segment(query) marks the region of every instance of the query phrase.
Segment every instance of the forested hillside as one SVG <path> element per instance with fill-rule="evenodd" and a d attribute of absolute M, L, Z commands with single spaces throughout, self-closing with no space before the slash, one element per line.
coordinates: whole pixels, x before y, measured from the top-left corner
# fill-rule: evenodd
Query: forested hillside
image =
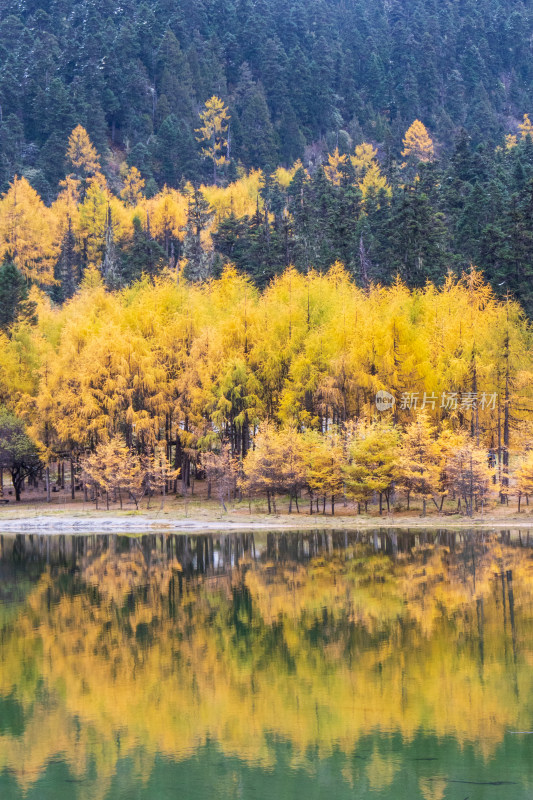
<path fill-rule="evenodd" d="M 24 174 L 47 202 L 53 197 L 64 174 L 64 155 L 70 131 L 79 123 L 86 128 L 100 153 L 123 149 L 130 165 L 138 166 L 152 191 L 165 184 L 176 187 L 181 179 L 204 180 L 210 175 L 208 165 L 201 159 L 195 138 L 199 107 L 215 93 L 230 109 L 230 170 L 237 166 L 268 168 L 292 164 L 312 144 L 349 151 L 364 139 L 378 143 L 386 161 L 400 154 L 402 134 L 417 117 L 433 132 L 440 147 L 451 148 L 459 128 L 466 127 L 475 145 L 512 131 L 528 106 L 533 80 L 532 46 L 533 16 L 530 3 L 513 0 L 350 0 L 344 3 L 337 0 L 193 0 L 125 0 L 120 5 L 110 0 L 6 0 L 0 6 L 0 131 L 1 141 L 0 188 L 4 190 L 15 173 Z"/>
<path fill-rule="evenodd" d="M 449 157 L 443 157 L 423 124 L 416 120 L 403 135 L 400 156 L 387 166 L 374 144 L 365 141 L 344 154 L 337 146 L 332 152 L 323 151 L 316 163 L 297 161 L 289 169 L 239 171 L 232 181 L 227 174 L 229 164 L 224 150 L 232 119 L 222 101 L 214 96 L 199 111 L 196 124 L 197 150 L 210 171 L 210 183 L 187 182 L 151 193 L 145 176 L 122 155 L 113 161 L 97 151 L 80 124 L 70 134 L 57 196 L 48 206 L 24 176 L 15 176 L 0 200 L 0 326 L 7 329 L 25 305 L 28 281 L 44 288 L 57 303 L 70 298 L 91 269 L 99 272 L 110 290 L 122 289 L 146 275 L 152 279 L 169 268 L 178 280 L 200 281 L 219 276 L 225 264 L 232 263 L 261 288 L 291 265 L 301 272 L 324 271 L 340 261 L 360 286 L 394 283 L 398 277 L 411 287 L 423 287 L 428 280 L 441 286 L 450 272 L 459 275 L 473 264 L 482 269 L 498 295 L 514 295 L 530 315 L 533 309 L 533 127 L 526 113 L 515 134 L 507 134 L 497 146 L 488 142 L 475 146 L 466 131 L 459 132 Z"/>

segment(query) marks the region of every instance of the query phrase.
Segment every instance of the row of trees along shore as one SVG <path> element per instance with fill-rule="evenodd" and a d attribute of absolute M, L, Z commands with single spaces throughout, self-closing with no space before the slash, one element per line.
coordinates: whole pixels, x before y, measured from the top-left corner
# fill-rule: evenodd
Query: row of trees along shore
<path fill-rule="evenodd" d="M 449 274 L 442 285 L 410 290 L 399 279 L 391 286 L 357 287 L 340 263 L 326 273 L 301 274 L 291 267 L 261 291 L 230 266 L 219 279 L 202 283 L 178 282 L 172 271 L 117 292 L 108 291 L 97 271 L 90 271 L 74 296 L 60 307 L 35 286 L 31 288 L 32 320 L 22 314 L 0 339 L 0 401 L 5 408 L 0 426 L 0 463 L 11 472 L 27 461 L 25 477 L 34 480 L 42 469 L 45 481 L 51 463 L 70 464 L 72 493 L 83 484 L 96 496 L 142 495 L 159 490 L 188 492 L 195 477 L 205 476 L 223 499 L 234 491 L 271 497 L 282 491 L 296 498 L 304 494 L 335 501 L 347 494 L 363 505 L 375 492 L 386 505 L 393 486 L 421 497 L 441 497 L 452 488 L 469 508 L 487 494 L 488 464 L 494 462 L 495 487 L 503 499 L 515 488 L 509 468 L 526 460 L 516 476 L 520 495 L 529 495 L 528 460 L 532 445 L 533 373 L 532 329 L 520 306 L 510 298 L 499 300 L 474 267 L 459 278 Z M 381 389 L 398 398 L 392 410 L 379 413 L 374 399 Z M 105 453 L 111 442 L 121 447 L 110 470 Z M 424 438 L 420 452 L 407 449 L 416 431 Z M 25 436 L 28 450 L 22 460 L 14 452 Z M 116 483 L 101 477 L 99 463 Z M 118 463 L 123 463 L 125 476 L 118 480 Z M 467 475 L 471 487 L 460 488 Z"/>

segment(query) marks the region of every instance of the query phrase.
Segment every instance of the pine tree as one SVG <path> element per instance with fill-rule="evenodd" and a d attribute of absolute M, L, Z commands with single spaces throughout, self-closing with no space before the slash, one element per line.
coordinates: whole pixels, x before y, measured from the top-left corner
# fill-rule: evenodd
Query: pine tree
<path fill-rule="evenodd" d="M 28 300 L 28 288 L 27 283 L 16 267 L 11 261 L 6 261 L 0 268 L 0 330 L 8 331 L 17 318 L 23 318 L 31 322 L 35 322 L 35 314 L 36 306 L 33 301 Z"/>
<path fill-rule="evenodd" d="M 104 241 L 104 252 L 101 269 L 103 278 L 110 289 L 118 289 L 121 285 L 121 280 L 119 260 L 115 244 L 115 239 L 111 207 L 108 203 L 106 217 Z"/>
<path fill-rule="evenodd" d="M 183 247 L 183 256 L 186 261 L 184 276 L 191 281 L 198 281 L 205 280 L 210 274 L 212 263 L 211 253 L 203 246 L 203 237 L 212 218 L 209 205 L 199 190 L 195 188 L 189 198 L 185 236 Z"/>
<path fill-rule="evenodd" d="M 67 219 L 67 226 L 63 239 L 59 256 L 54 271 L 54 276 L 58 283 L 53 289 L 53 295 L 55 300 L 59 302 L 67 300 L 73 296 L 80 279 L 79 269 L 80 267 L 71 217 L 69 215 Z"/>
<path fill-rule="evenodd" d="M 165 254 L 163 248 L 150 236 L 149 229 L 144 230 L 140 217 L 136 214 L 133 218 L 133 234 L 132 241 L 123 254 L 121 274 L 125 283 L 129 284 L 140 279 L 143 274 L 153 278 L 162 271 L 165 264 Z"/>

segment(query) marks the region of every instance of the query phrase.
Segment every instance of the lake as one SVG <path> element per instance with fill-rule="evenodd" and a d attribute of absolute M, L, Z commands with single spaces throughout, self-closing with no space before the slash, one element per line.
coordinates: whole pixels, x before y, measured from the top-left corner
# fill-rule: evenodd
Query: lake
<path fill-rule="evenodd" d="M 195 535 L 32 535 L 0 536 L 0 797 L 10 800 L 144 800 L 234 798 L 254 800 L 378 798 L 385 800 L 525 800 L 533 796 L 533 536 L 526 531 L 376 530 L 365 531 L 321 531 Z"/>

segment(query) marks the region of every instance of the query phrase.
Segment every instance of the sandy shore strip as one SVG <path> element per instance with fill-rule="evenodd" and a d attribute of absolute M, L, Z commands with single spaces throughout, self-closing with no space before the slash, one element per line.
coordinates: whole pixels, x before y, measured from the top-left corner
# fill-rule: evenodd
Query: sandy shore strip
<path fill-rule="evenodd" d="M 533 517 L 528 515 L 521 518 L 514 516 L 507 518 L 487 516 L 452 518 L 443 516 L 411 517 L 384 516 L 380 518 L 309 515 L 289 515 L 234 520 L 224 517 L 207 519 L 175 517 L 171 515 L 152 516 L 138 515 L 73 515 L 52 514 L 0 518 L 0 534 L 19 533 L 103 533 L 114 532 L 121 533 L 166 532 L 186 533 L 190 532 L 270 530 L 343 529 L 351 530 L 384 528 L 473 529 L 496 530 L 514 528 L 533 529 Z"/>

